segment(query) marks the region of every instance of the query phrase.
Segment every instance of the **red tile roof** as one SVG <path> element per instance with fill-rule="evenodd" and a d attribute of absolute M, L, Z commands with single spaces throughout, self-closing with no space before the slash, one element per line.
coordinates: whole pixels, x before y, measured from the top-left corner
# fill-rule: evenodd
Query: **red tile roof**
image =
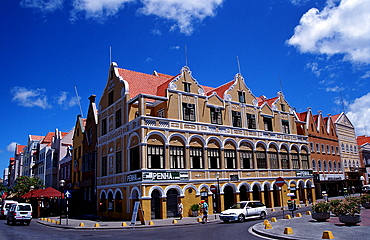
<path fill-rule="evenodd" d="M 55 133 L 53 132 L 48 132 L 48 133 L 43 139 L 41 142 L 41 143 L 46 144 L 51 143 L 53 138 L 55 135 Z"/>
<path fill-rule="evenodd" d="M 224 92 L 230 88 L 235 82 L 235 80 L 233 80 L 229 82 L 216 88 L 214 88 L 206 87 L 208 91 L 207 92 L 205 88 L 206 94 L 206 95 L 210 95 L 214 92 L 216 92 L 219 97 L 223 98 L 224 96 Z"/>
<path fill-rule="evenodd" d="M 370 143 L 370 137 L 368 137 L 364 135 L 362 136 L 358 136 L 357 139 L 357 144 L 360 146 L 366 143 Z"/>
<path fill-rule="evenodd" d="M 300 121 L 306 121 L 307 119 L 306 120 L 308 113 L 308 111 L 300 113 L 296 113 Z"/>
<path fill-rule="evenodd" d="M 119 75 L 122 76 L 123 79 L 129 83 L 129 89 L 130 97 L 132 98 L 136 96 L 141 93 L 153 95 L 157 95 L 157 87 L 161 85 L 174 77 L 168 75 L 162 74 L 153 75 L 137 72 L 129 70 L 118 68 Z"/>
<path fill-rule="evenodd" d="M 21 151 L 22 153 L 25 146 L 26 148 L 26 145 L 16 145 L 16 153 L 17 155 L 21 153 Z"/>
<path fill-rule="evenodd" d="M 30 135 L 31 140 L 41 140 L 45 137 L 44 136 Z"/>

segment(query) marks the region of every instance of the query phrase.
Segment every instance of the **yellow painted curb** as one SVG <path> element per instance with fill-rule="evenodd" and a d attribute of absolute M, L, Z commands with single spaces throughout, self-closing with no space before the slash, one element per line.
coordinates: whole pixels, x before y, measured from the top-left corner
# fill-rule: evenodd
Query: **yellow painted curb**
<path fill-rule="evenodd" d="M 269 224 L 269 221 L 268 220 L 264 220 L 263 225 Z"/>
<path fill-rule="evenodd" d="M 273 207 L 271 210 L 272 211 L 276 211 Z"/>
<path fill-rule="evenodd" d="M 265 229 L 272 229 L 272 225 L 269 223 L 265 225 Z"/>
<path fill-rule="evenodd" d="M 272 217 L 271 220 L 271 222 L 277 222 L 277 219 L 274 217 Z"/>
<path fill-rule="evenodd" d="M 54 222 L 58 225 L 60 225 L 60 221 L 58 221 Z"/>
<path fill-rule="evenodd" d="M 122 222 L 121 226 L 127 226 L 127 223 L 126 222 Z"/>
<path fill-rule="evenodd" d="M 79 225 L 79 227 L 84 227 L 85 226 L 83 222 L 82 221 Z"/>
<path fill-rule="evenodd" d="M 311 212 L 310 211 L 306 211 L 306 215 L 311 215 Z"/>
<path fill-rule="evenodd" d="M 296 217 L 302 217 L 301 213 L 296 213 Z"/>
<path fill-rule="evenodd" d="M 154 222 L 153 221 L 149 221 L 149 224 L 147 225 L 154 225 Z"/>
<path fill-rule="evenodd" d="M 100 227 L 100 224 L 99 223 L 95 223 L 94 226 L 95 227 Z"/>
<path fill-rule="evenodd" d="M 179 222 L 177 220 L 173 220 L 172 223 L 175 224 Z"/>
<path fill-rule="evenodd" d="M 286 227 L 284 230 L 284 234 L 294 234 L 294 233 L 291 227 Z"/>
<path fill-rule="evenodd" d="M 51 219 L 47 219 L 47 222 L 51 222 Z"/>
<path fill-rule="evenodd" d="M 286 215 L 285 218 L 286 219 L 291 219 L 291 216 L 290 215 Z"/>
<path fill-rule="evenodd" d="M 198 222 L 202 222 L 203 221 L 202 218 L 198 218 L 197 221 Z"/>
<path fill-rule="evenodd" d="M 56 223 L 56 220 L 52 219 L 54 220 L 51 220 L 51 223 Z"/>
<path fill-rule="evenodd" d="M 322 239 L 334 239 L 334 237 L 331 231 L 324 231 L 322 237 Z"/>

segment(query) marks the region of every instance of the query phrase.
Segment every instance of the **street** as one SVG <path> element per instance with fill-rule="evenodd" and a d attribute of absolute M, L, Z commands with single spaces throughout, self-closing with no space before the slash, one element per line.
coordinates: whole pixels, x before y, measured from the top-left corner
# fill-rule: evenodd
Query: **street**
<path fill-rule="evenodd" d="M 234 238 L 261 239 L 249 233 L 248 230 L 251 226 L 262 221 L 260 220 L 248 220 L 242 223 L 226 223 L 221 222 L 205 224 L 199 224 L 180 226 L 182 225 L 163 227 L 158 227 L 134 229 L 127 228 L 123 229 L 113 229 L 105 230 L 101 229 L 97 230 L 85 230 L 65 229 L 50 227 L 39 224 L 33 221 L 30 226 L 22 225 L 7 225 L 5 220 L 0 220 L 1 233 L 0 238 L 2 240 L 9 240 L 20 239 L 29 240 L 52 239 L 64 240 L 77 239 L 144 239 L 173 239 L 210 239 L 214 240 L 221 239 Z"/>

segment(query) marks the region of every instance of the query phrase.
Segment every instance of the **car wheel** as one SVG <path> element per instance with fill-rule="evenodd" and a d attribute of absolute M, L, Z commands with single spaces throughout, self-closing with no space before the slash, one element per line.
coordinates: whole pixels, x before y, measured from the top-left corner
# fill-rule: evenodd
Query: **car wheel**
<path fill-rule="evenodd" d="M 266 212 L 261 212 L 260 215 L 260 219 L 265 219 L 266 217 Z"/>
<path fill-rule="evenodd" d="M 31 221 L 27 221 L 26 224 L 28 226 L 29 226 Z"/>
<path fill-rule="evenodd" d="M 241 223 L 242 222 L 244 222 L 245 218 L 246 217 L 242 214 L 241 213 L 238 217 L 238 221 Z"/>
<path fill-rule="evenodd" d="M 8 218 L 7 220 L 7 224 L 10 225 L 11 223 L 11 222 Z"/>
<path fill-rule="evenodd" d="M 228 220 L 223 220 L 224 223 L 228 223 L 230 221 Z"/>

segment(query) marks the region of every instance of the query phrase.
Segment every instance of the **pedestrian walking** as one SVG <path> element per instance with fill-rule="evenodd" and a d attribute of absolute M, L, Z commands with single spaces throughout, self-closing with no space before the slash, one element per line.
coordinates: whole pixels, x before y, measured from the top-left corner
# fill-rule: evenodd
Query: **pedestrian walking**
<path fill-rule="evenodd" d="M 208 221 L 208 205 L 207 200 L 202 200 L 201 203 L 201 209 L 203 213 L 202 222 L 203 223 L 209 222 Z"/>
<path fill-rule="evenodd" d="M 182 200 L 178 200 L 178 214 L 181 221 L 183 217 L 183 205 L 181 201 Z"/>

